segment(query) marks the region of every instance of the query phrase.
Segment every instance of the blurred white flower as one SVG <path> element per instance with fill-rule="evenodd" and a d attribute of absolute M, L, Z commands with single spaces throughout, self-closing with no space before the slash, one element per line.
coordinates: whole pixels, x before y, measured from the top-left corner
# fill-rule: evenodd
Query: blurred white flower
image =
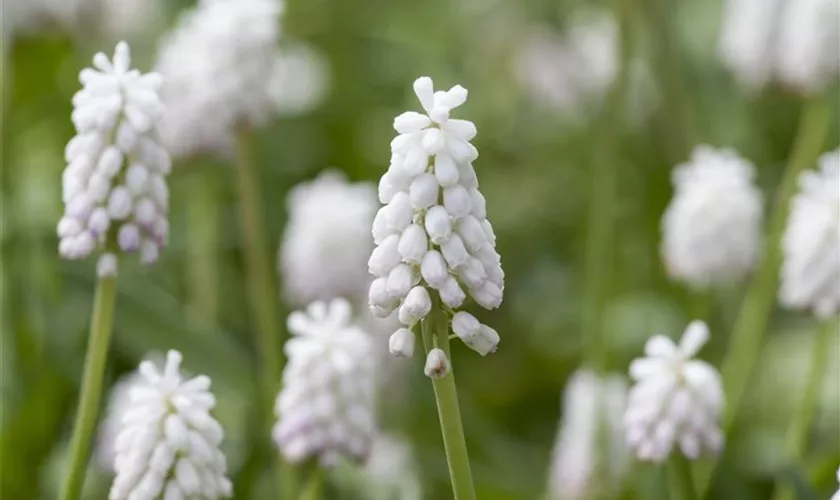
<path fill-rule="evenodd" d="M 792 200 L 786 229 L 782 238 L 783 260 L 781 271 L 780 301 L 785 306 L 796 309 L 811 309 L 818 317 L 828 317 L 840 311 L 840 149 L 824 154 L 819 161 L 819 170 L 803 172 L 800 177 L 800 191 Z"/>
<path fill-rule="evenodd" d="M 602 377 L 592 371 L 580 370 L 570 378 L 564 393 L 563 404 L 563 416 L 553 451 L 549 476 L 549 497 L 553 500 L 581 500 L 598 497 L 598 492 L 602 493 L 620 483 L 629 463 L 629 454 L 626 446 L 622 418 L 627 397 L 627 387 L 623 378 L 615 375 Z"/>
<path fill-rule="evenodd" d="M 105 415 L 99 426 L 95 450 L 95 455 L 99 466 L 104 470 L 113 472 L 116 455 L 115 444 L 122 427 L 123 416 L 131 409 L 132 398 L 131 394 L 134 387 L 142 385 L 144 378 L 139 373 L 135 371 L 119 379 L 112 387 Z"/>
<path fill-rule="evenodd" d="M 129 253 L 138 251 L 142 262 L 149 264 L 157 260 L 160 250 L 167 244 L 169 231 L 168 218 L 169 195 L 165 177 L 171 169 L 171 162 L 168 154 L 159 144 L 153 128 L 165 111 L 157 93 L 161 83 L 161 76 L 155 73 L 141 74 L 137 69 L 130 69 L 129 45 L 122 42 L 117 45 L 112 61 L 103 53 L 97 53 L 93 60 L 94 69 L 81 70 L 80 79 L 85 87 L 73 96 L 74 110 L 71 117 L 78 134 L 67 143 L 65 157 L 68 164 L 63 174 L 63 197 L 65 212 L 57 227 L 60 255 L 67 259 L 84 259 L 103 246 L 110 235 L 114 236 L 120 250 Z M 116 260 L 112 254 L 104 254 L 98 268 L 102 275 L 116 275 Z"/>
<path fill-rule="evenodd" d="M 759 89 L 773 79 L 806 93 L 817 93 L 835 78 L 840 70 L 840 23 L 836 22 L 840 14 L 840 0 L 726 0 L 719 42 L 719 51 L 723 61 L 742 83 L 753 89 Z"/>
<path fill-rule="evenodd" d="M 761 242 L 762 215 L 762 195 L 753 183 L 754 169 L 753 165 L 730 150 L 700 146 L 695 149 L 689 162 L 676 167 L 672 175 L 675 193 L 663 216 L 661 252 L 669 275 L 698 289 L 739 280 L 755 266 Z"/>
<path fill-rule="evenodd" d="M 285 4 L 280 0 L 202 0 L 197 7 L 183 14 L 177 26 L 164 38 L 155 68 L 165 79 L 162 96 L 169 109 L 160 127 L 162 138 L 175 156 L 187 156 L 200 151 L 226 151 L 230 147 L 231 137 L 237 127 L 258 124 L 268 117 L 273 107 L 268 84 L 272 74 L 279 32 L 279 20 Z"/>
<path fill-rule="evenodd" d="M 204 375 L 185 380 L 180 371 L 181 353 L 169 350 L 162 372 L 150 361 L 142 362 L 138 370 L 143 379 L 131 389 L 131 400 L 129 408 L 122 417 L 122 428 L 115 442 L 116 457 L 114 464 L 116 475 L 108 500 L 129 500 L 186 499 L 215 500 L 232 496 L 232 485 L 226 476 L 226 460 L 219 447 L 223 439 L 223 429 L 210 413 L 216 401 L 210 390 L 211 380 Z"/>
<path fill-rule="evenodd" d="M 426 114 L 407 112 L 395 117 L 394 128 L 399 134 L 391 143 L 392 154 L 390 167 L 380 180 L 379 197 L 384 206 L 375 215 L 372 232 L 376 246 L 368 262 L 369 270 L 376 278 L 370 286 L 369 303 L 374 314 L 383 318 L 398 310 L 399 321 L 409 328 L 430 313 L 433 293 L 437 293 L 446 309 L 454 314 L 468 296 L 487 310 L 497 308 L 502 301 L 504 277 L 492 227 L 486 216 L 486 202 L 478 187 L 478 182 L 472 163 L 479 153 L 469 141 L 476 135 L 476 126 L 470 121 L 450 118 L 451 111 L 466 102 L 467 90 L 460 86 L 435 93 L 431 78 L 423 77 L 415 81 L 414 90 Z M 459 334 L 469 346 L 483 355 L 495 350 L 499 337 L 494 330 L 475 321 L 465 322 Z M 406 355 L 412 350 L 403 344 L 400 354 Z M 433 365 L 443 367 L 443 362 L 435 357 Z"/>
<path fill-rule="evenodd" d="M 371 489 L 377 492 L 381 492 L 381 498 L 385 499 L 398 498 L 402 500 L 421 500 L 421 484 L 416 472 L 417 468 L 410 444 L 401 437 L 385 434 L 378 434 L 374 439 L 369 458 L 365 465 L 365 472 L 371 481 L 376 487 Z M 380 498 L 376 494 L 372 494 L 376 498 Z"/>
<path fill-rule="evenodd" d="M 372 343 L 369 335 L 351 323 L 351 305 L 341 298 L 329 302 L 313 302 L 305 312 L 293 312 L 288 319 L 288 329 L 294 336 L 286 342 L 285 349 L 288 361 L 283 374 L 283 388 L 276 399 L 275 410 L 278 420 L 273 431 L 273 437 L 286 460 L 297 464 L 311 457 L 317 457 L 324 465 L 334 465 L 343 456 L 362 462 L 368 456 L 375 427 L 374 410 L 375 382 Z"/>
<path fill-rule="evenodd" d="M 719 373 L 715 367 L 701 360 L 691 359 L 708 340 L 709 334 L 707 326 L 701 320 L 689 324 L 678 347 L 671 339 L 663 335 L 657 335 L 649 339 L 645 347 L 646 357 L 634 360 L 630 366 L 630 377 L 637 382 L 630 391 L 624 419 L 628 444 L 639 459 L 660 462 L 668 458 L 675 444 L 688 459 L 696 459 L 705 451 L 717 455 L 723 446 L 723 436 L 718 426 L 724 403 L 722 384 Z"/>
<path fill-rule="evenodd" d="M 315 300 L 326 300 L 338 297 L 359 298 L 364 296 L 370 284 L 370 278 L 366 270 L 366 263 L 373 247 L 370 229 L 378 205 L 375 185 L 368 183 L 350 183 L 340 171 L 328 170 L 312 181 L 300 184 L 291 190 L 287 198 L 288 220 L 278 254 L 278 267 L 285 296 L 296 305 L 307 304 Z"/>
<path fill-rule="evenodd" d="M 278 114 L 284 116 L 290 116 L 304 114 L 319 106 L 324 99 L 329 89 L 330 83 L 330 76 L 328 62 L 325 56 L 314 47 L 302 42 L 284 44 L 276 55 L 273 71 L 269 84 L 269 91 Z"/>

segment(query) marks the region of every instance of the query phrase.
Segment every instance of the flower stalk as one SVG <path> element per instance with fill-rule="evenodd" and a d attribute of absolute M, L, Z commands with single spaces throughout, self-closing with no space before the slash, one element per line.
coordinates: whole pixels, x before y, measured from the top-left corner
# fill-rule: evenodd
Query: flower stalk
<path fill-rule="evenodd" d="M 98 279 L 96 289 L 80 399 L 70 445 L 68 463 L 59 498 L 63 500 L 78 500 L 81 495 L 91 444 L 99 413 L 107 355 L 112 332 L 117 286 L 117 277 L 107 276 Z"/>
<path fill-rule="evenodd" d="M 805 105 L 799 124 L 791 155 L 776 194 L 775 206 L 769 218 L 767 233 L 767 243 L 763 257 L 739 310 L 730 340 L 729 348 L 721 366 L 727 400 L 722 426 L 725 435 L 731 431 L 748 382 L 759 354 L 763 337 L 779 286 L 779 268 L 782 256 L 779 243 L 786 224 L 790 200 L 796 189 L 799 174 L 815 162 L 826 137 L 831 120 L 831 109 L 824 99 L 815 99 Z M 707 492 L 712 473 L 703 475 L 700 489 L 701 493 Z"/>
<path fill-rule="evenodd" d="M 832 352 L 830 345 L 832 337 L 837 328 L 836 321 L 826 320 L 820 327 L 813 342 L 811 367 L 801 401 L 795 412 L 787 430 L 786 439 L 786 448 L 787 458 L 793 462 L 801 459 L 805 449 L 808 433 L 818 401 L 820 391 L 829 359 Z M 777 484 L 773 500 L 791 500 L 793 496 L 793 491 L 781 484 Z"/>
<path fill-rule="evenodd" d="M 476 498 L 460 412 L 454 375 L 454 370 L 450 369 L 447 374 L 439 378 L 432 378 L 433 386 L 443 438 L 454 496 L 455 500 L 472 500 Z M 449 330 L 445 315 L 436 294 L 433 294 L 431 313 L 422 322 L 422 336 L 427 353 L 434 348 L 442 349 L 450 361 Z"/>

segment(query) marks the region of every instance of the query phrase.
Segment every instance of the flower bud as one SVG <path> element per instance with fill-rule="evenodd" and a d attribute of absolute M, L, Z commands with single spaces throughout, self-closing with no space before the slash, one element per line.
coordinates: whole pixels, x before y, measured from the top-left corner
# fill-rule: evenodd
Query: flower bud
<path fill-rule="evenodd" d="M 432 243 L 439 245 L 450 238 L 452 231 L 452 225 L 449 212 L 443 206 L 435 205 L 428 210 L 425 217 L 425 227 Z"/>
<path fill-rule="evenodd" d="M 421 263 L 421 274 L 424 280 L 433 288 L 438 289 L 443 286 L 446 280 L 449 276 L 447 264 L 441 254 L 436 250 L 430 250 L 425 255 Z"/>
<path fill-rule="evenodd" d="M 439 290 L 441 301 L 447 306 L 451 308 L 456 308 L 461 306 L 466 297 L 464 292 L 456 280 L 451 276 L 449 276 Z"/>
<path fill-rule="evenodd" d="M 437 203 L 438 193 L 438 183 L 434 175 L 426 173 L 415 178 L 410 185 L 409 195 L 412 206 L 415 210 L 420 210 L 425 209 Z"/>
<path fill-rule="evenodd" d="M 398 317 L 401 323 L 410 326 L 426 316 L 431 310 L 431 300 L 427 289 L 423 286 L 415 286 L 409 292 L 399 310 Z"/>
<path fill-rule="evenodd" d="M 400 328 L 389 337 L 389 350 L 392 355 L 399 357 L 412 357 L 415 349 L 415 336 L 413 332 L 406 328 Z"/>
<path fill-rule="evenodd" d="M 450 362 L 447 357 L 444 351 L 438 348 L 434 348 L 428 353 L 424 369 L 424 373 L 431 378 L 443 378 L 450 372 L 451 368 Z"/>
<path fill-rule="evenodd" d="M 464 187 L 459 184 L 457 184 L 444 189 L 443 196 L 444 206 L 451 216 L 457 219 L 470 213 L 472 206 L 469 192 Z"/>
<path fill-rule="evenodd" d="M 403 231 L 398 244 L 398 252 L 406 262 L 417 264 L 421 262 L 428 249 L 428 243 L 425 230 L 417 224 L 411 224 Z"/>

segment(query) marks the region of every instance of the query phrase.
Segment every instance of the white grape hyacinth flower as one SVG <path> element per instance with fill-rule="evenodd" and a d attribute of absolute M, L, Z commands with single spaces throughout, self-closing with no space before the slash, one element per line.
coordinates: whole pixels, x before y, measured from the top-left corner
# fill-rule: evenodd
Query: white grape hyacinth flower
<path fill-rule="evenodd" d="M 115 478 L 109 496 L 109 500 L 180 500 L 184 499 L 213 500 L 232 497 L 232 484 L 226 476 L 226 460 L 219 447 L 223 439 L 223 427 L 209 414 L 217 402 L 210 391 L 211 379 L 204 375 L 185 380 L 180 370 L 182 355 L 176 351 L 168 351 L 162 372 L 150 361 L 141 362 L 139 372 L 143 380 L 132 388 L 130 407 L 122 418 L 123 427 L 116 440 Z"/>
<path fill-rule="evenodd" d="M 285 459 L 292 463 L 300 463 L 309 458 L 318 458 L 323 465 L 335 465 L 343 456 L 361 463 L 368 457 L 375 429 L 375 383 L 373 346 L 369 335 L 351 323 L 351 306 L 345 299 L 335 299 L 328 303 L 319 301 L 309 305 L 306 312 L 296 311 L 288 317 L 288 329 L 294 335 L 286 342 L 285 349 L 288 361 L 283 374 L 283 388 L 277 396 L 275 410 L 278 420 L 273 430 L 273 437 Z"/>
<path fill-rule="evenodd" d="M 762 208 L 762 195 L 754 183 L 754 166 L 731 150 L 700 146 L 695 149 L 689 162 L 676 167 L 672 175 L 674 195 L 662 218 L 662 236 L 661 251 L 668 274 L 696 289 L 705 289 L 713 285 L 722 285 L 741 279 L 755 267 L 760 249 L 763 213 Z"/>
<path fill-rule="evenodd" d="M 786 228 L 782 238 L 783 259 L 781 273 L 780 301 L 784 306 L 794 309 L 809 309 L 822 319 L 840 312 L 840 149 L 821 156 L 818 171 L 804 171 L 799 178 L 800 190 L 792 200 Z"/>
<path fill-rule="evenodd" d="M 301 184 L 292 189 L 287 198 L 288 220 L 278 254 L 278 265 L 285 297 L 295 304 L 307 304 L 315 300 L 328 300 L 336 297 L 363 298 L 370 284 L 370 277 L 366 270 L 366 263 L 373 247 L 370 229 L 378 205 L 375 185 L 368 183 L 350 183 L 340 171 L 330 170 L 324 172 L 312 181 Z"/>
<path fill-rule="evenodd" d="M 836 20 L 840 14 L 840 0 L 727 0 L 724 5 L 722 25 L 718 46 L 721 59 L 740 81 L 753 90 L 759 89 L 774 80 L 806 94 L 818 93 L 837 78 L 840 68 L 840 27 Z"/>
<path fill-rule="evenodd" d="M 501 304 L 504 287 L 504 275 L 499 254 L 495 251 L 495 235 L 487 217 L 485 200 L 478 188 L 478 182 L 472 163 L 478 156 L 476 148 L 469 142 L 476 134 L 476 126 L 470 121 L 450 118 L 450 113 L 467 100 L 467 90 L 460 86 L 435 93 L 431 78 L 421 77 L 414 82 L 414 90 L 426 114 L 408 111 L 394 118 L 394 128 L 399 134 L 391 143 L 391 164 L 379 183 L 379 197 L 384 206 L 375 215 L 372 232 L 376 246 L 368 262 L 368 269 L 376 278 L 370 286 L 369 305 L 376 316 L 385 317 L 397 310 L 399 321 L 407 328 L 398 330 L 399 341 L 391 344 L 403 347 L 392 353 L 407 356 L 413 349 L 412 327 L 430 313 L 434 293 L 448 313 L 453 314 L 453 330 L 472 348 L 484 355 L 495 350 L 499 337 L 495 330 L 478 322 L 471 314 L 457 311 L 469 297 L 485 309 L 495 309 Z"/>
<path fill-rule="evenodd" d="M 639 459 L 656 462 L 667 460 L 676 444 L 687 459 L 697 459 L 704 451 L 715 455 L 722 449 L 724 439 L 718 423 L 723 409 L 724 397 L 720 375 L 715 366 L 692 358 L 708 340 L 709 332 L 706 323 L 695 321 L 688 326 L 678 346 L 665 335 L 657 335 L 649 339 L 645 347 L 646 357 L 634 360 L 630 366 L 630 376 L 636 383 L 630 391 L 624 421 L 628 444 Z"/>
<path fill-rule="evenodd" d="M 228 152 L 237 127 L 261 124 L 269 116 L 273 105 L 270 86 L 279 34 L 279 21 L 285 5 L 281 0 L 202 0 L 195 8 L 182 15 L 178 24 L 163 40 L 155 68 L 166 78 L 161 96 L 170 109 L 160 127 L 163 141 L 176 157 L 188 156 L 201 152 Z"/>
<path fill-rule="evenodd" d="M 629 454 L 625 441 L 622 417 L 627 397 L 627 384 L 623 378 L 615 375 L 601 376 L 589 370 L 580 370 L 573 374 L 566 386 L 563 399 L 563 415 L 552 456 L 549 474 L 549 499 L 554 500 L 581 500 L 600 497 L 608 493 L 608 489 L 620 483 L 629 463 Z"/>
<path fill-rule="evenodd" d="M 78 134 L 66 145 L 65 158 L 68 164 L 63 173 L 63 197 L 65 212 L 58 224 L 59 254 L 65 259 L 83 259 L 112 242 L 115 248 L 127 253 L 138 252 L 142 263 L 150 264 L 156 261 L 169 236 L 168 212 L 169 196 L 166 178 L 172 167 L 168 153 L 160 144 L 154 128 L 164 113 L 164 106 L 159 99 L 158 90 L 161 85 L 161 76 L 156 73 L 141 74 L 137 69 L 130 69 L 131 58 L 128 45 L 121 41 L 116 47 L 113 59 L 100 52 L 93 59 L 93 67 L 82 70 L 79 77 L 84 87 L 74 95 L 72 120 Z M 112 276 L 117 274 L 117 257 L 111 252 L 102 254 L 98 269 L 99 276 Z"/>

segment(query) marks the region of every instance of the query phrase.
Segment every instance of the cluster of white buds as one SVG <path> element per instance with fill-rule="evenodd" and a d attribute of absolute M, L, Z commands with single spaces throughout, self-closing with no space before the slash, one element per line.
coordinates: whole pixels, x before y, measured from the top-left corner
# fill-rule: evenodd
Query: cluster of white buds
<path fill-rule="evenodd" d="M 343 455 L 361 462 L 368 458 L 375 429 L 374 406 L 375 388 L 373 348 L 369 335 L 351 323 L 351 306 L 346 300 L 336 299 L 328 303 L 318 301 L 311 304 L 305 313 L 298 310 L 288 317 L 288 329 L 295 336 L 286 341 L 285 350 L 288 360 L 283 375 L 283 388 L 276 399 L 275 410 L 278 420 L 273 431 L 273 437 L 288 462 L 299 463 L 311 457 L 318 457 L 324 465 L 335 465 Z"/>
<path fill-rule="evenodd" d="M 709 339 L 708 327 L 702 322 L 696 321 L 689 324 L 678 347 L 671 339 L 663 335 L 657 335 L 649 339 L 645 347 L 646 357 L 634 360 L 630 367 L 630 375 L 636 382 L 629 394 L 628 403 L 624 418 L 628 445 L 635 451 L 639 459 L 661 462 L 667 459 L 676 443 L 687 458 L 696 459 L 705 451 L 716 454 L 723 447 L 723 437 L 718 425 L 724 402 L 722 383 L 717 369 L 706 362 L 692 358 Z"/>
<path fill-rule="evenodd" d="M 370 229 L 378 205 L 375 186 L 370 183 L 350 183 L 341 171 L 329 170 L 324 172 L 311 182 L 302 183 L 291 190 L 287 198 L 288 219 L 279 251 L 277 263 L 285 296 L 295 304 L 307 304 L 315 300 L 324 300 L 340 297 L 362 300 L 370 284 L 370 277 L 365 268 L 365 264 L 373 247 Z"/>
<path fill-rule="evenodd" d="M 211 380 L 206 376 L 198 376 L 185 381 L 180 371 L 181 353 L 169 350 L 162 372 L 150 361 L 141 362 L 139 372 L 143 379 L 131 389 L 131 404 L 121 419 L 123 426 L 114 445 L 116 453 L 114 467 L 116 475 L 108 500 L 215 500 L 232 496 L 232 484 L 226 476 L 226 460 L 219 447 L 223 439 L 223 428 L 210 414 L 216 400 L 210 391 Z"/>
<path fill-rule="evenodd" d="M 485 200 L 478 188 L 478 182 L 472 163 L 479 156 L 476 148 L 469 142 L 476 134 L 476 126 L 470 121 L 450 118 L 451 111 L 466 102 L 467 90 L 460 86 L 435 93 L 431 78 L 423 77 L 415 81 L 414 90 L 426 114 L 407 112 L 395 117 L 394 128 L 399 134 L 391 143 L 392 156 L 389 170 L 382 176 L 379 186 L 379 199 L 384 205 L 374 217 L 372 232 L 376 246 L 368 262 L 369 270 L 376 278 L 370 286 L 369 303 L 375 315 L 384 318 L 397 309 L 400 322 L 406 326 L 394 333 L 390 343 L 392 353 L 409 357 L 413 353 L 414 337 L 411 328 L 431 311 L 433 304 L 431 293 L 437 293 L 443 305 L 451 311 L 460 308 L 469 294 L 475 302 L 487 309 L 497 308 L 503 299 L 504 277 L 499 254 L 495 251 L 495 234 L 487 218 Z M 453 318 L 453 331 L 472 348 L 484 355 L 495 350 L 499 340 L 498 334 L 466 312 L 457 312 Z"/>
<path fill-rule="evenodd" d="M 661 251 L 668 274 L 698 289 L 739 280 L 753 268 L 757 260 L 761 239 L 762 217 L 762 195 L 753 182 L 754 166 L 731 150 L 699 146 L 693 152 L 690 162 L 677 166 L 673 173 L 674 195 L 662 218 L 662 236 Z"/>
<path fill-rule="evenodd" d="M 169 228 L 167 216 L 169 194 L 165 178 L 171 169 L 171 162 L 168 154 L 159 144 L 153 128 L 165 111 L 158 95 L 162 77 L 155 73 L 141 74 L 137 69 L 130 69 L 130 54 L 128 45 L 122 42 L 116 46 L 113 61 L 100 52 L 93 59 L 93 68 L 81 70 L 80 77 L 83 87 L 73 98 L 74 110 L 71 117 L 78 134 L 67 143 L 65 155 L 68 164 L 63 174 L 63 197 L 65 212 L 57 227 L 60 256 L 69 259 L 84 259 L 102 246 L 113 245 L 128 253 L 139 251 L 141 261 L 147 264 L 155 262 L 168 240 Z M 116 255 L 106 253 L 101 256 L 98 268 L 99 276 L 115 275 L 117 271 Z"/>
<path fill-rule="evenodd" d="M 810 309 L 819 317 L 828 317 L 840 311 L 840 225 L 840 154 L 840 148 L 821 157 L 819 161 L 820 170 L 803 172 L 800 177 L 800 192 L 791 200 L 791 209 L 782 241 L 782 246 L 784 257 L 781 270 L 780 300 L 785 306 L 796 309 Z"/>
<path fill-rule="evenodd" d="M 203 151 L 226 151 L 230 148 L 231 138 L 237 127 L 251 125 L 265 120 L 273 108 L 269 82 L 273 71 L 279 33 L 279 20 L 285 6 L 281 0 L 201 0 L 196 7 L 183 15 L 175 29 L 164 39 L 155 69 L 164 76 L 163 99 L 170 111 L 160 125 L 161 135 L 169 150 L 176 156 L 187 156 Z"/>
<path fill-rule="evenodd" d="M 589 370 L 580 370 L 572 375 L 565 389 L 563 400 L 563 416 L 552 455 L 549 477 L 549 499 L 554 500 L 583 500 L 589 498 L 600 498 L 610 492 L 614 493 L 627 468 L 629 455 L 626 447 L 622 417 L 627 397 L 627 384 L 623 377 L 612 375 L 603 377 Z"/>

